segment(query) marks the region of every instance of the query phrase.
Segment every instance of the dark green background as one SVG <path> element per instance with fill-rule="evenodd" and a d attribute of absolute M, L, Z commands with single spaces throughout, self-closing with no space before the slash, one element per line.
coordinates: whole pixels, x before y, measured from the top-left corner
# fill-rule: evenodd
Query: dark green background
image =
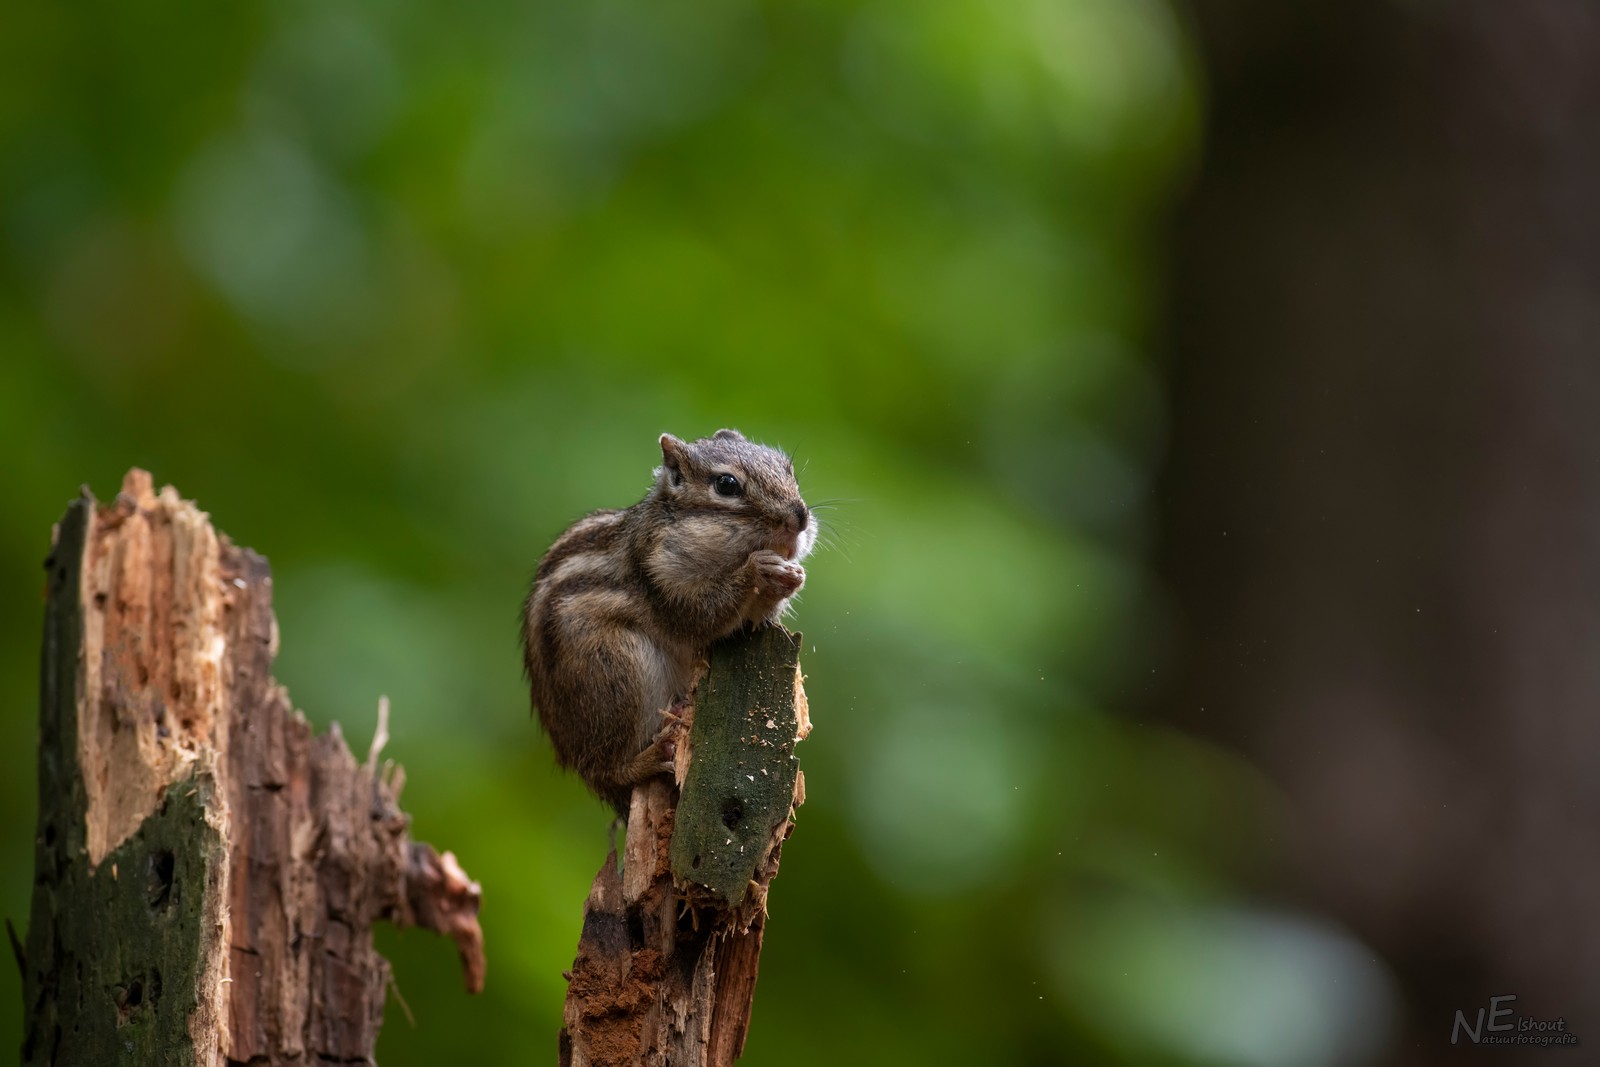
<path fill-rule="evenodd" d="M 1160 221 L 1191 164 L 1202 106 L 1183 25 L 1157 0 L 791 4 L 695 3 L 51 3 L 21 0 L 0 37 L 0 626 L 1 744 L 13 755 L 0 790 L 0 911 L 24 923 L 29 901 L 38 630 L 48 529 L 81 482 L 106 499 L 133 464 L 199 502 L 223 531 L 271 557 L 283 644 L 276 675 L 318 725 L 338 720 L 359 749 L 386 693 L 416 835 L 455 852 L 484 888 L 488 991 L 464 996 L 450 945 L 421 933 L 381 934 L 416 1026 L 392 1007 L 379 1049 L 383 1064 L 550 1062 L 585 890 L 606 848 L 607 811 L 554 766 L 518 678 L 517 606 L 542 548 L 586 509 L 632 503 L 647 485 L 661 431 L 696 437 L 727 425 L 792 451 L 828 528 L 797 611 L 815 731 L 800 751 L 810 796 L 777 880 L 747 1063 L 1316 1063 L 1381 1028 L 1384 977 L 1365 952 L 1332 927 L 1252 902 L 1249 885 L 1274 869 L 1280 797 L 1248 764 L 1138 715 L 1169 661 L 1170 617 L 1149 566 L 1153 478 L 1166 431 L 1162 378 L 1152 358 Z M 0 1050 L 20 1042 L 17 975 L 0 967 Z"/>

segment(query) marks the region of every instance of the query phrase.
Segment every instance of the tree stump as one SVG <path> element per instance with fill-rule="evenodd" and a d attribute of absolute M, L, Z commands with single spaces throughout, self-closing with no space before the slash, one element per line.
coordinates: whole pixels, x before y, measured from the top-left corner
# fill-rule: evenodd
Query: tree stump
<path fill-rule="evenodd" d="M 613 849 L 594 880 L 569 985 L 558 1052 L 562 1067 L 616 1067 L 642 1065 L 725 1067 L 742 1053 L 751 1010 L 766 916 L 767 892 L 805 790 L 793 750 L 811 729 L 798 663 L 799 636 L 776 626 L 729 637 L 714 647 L 691 706 L 678 724 L 675 781 L 654 780 L 633 791 L 621 871 Z"/>
<path fill-rule="evenodd" d="M 485 959 L 477 915 L 480 893 L 451 855 L 410 840 L 397 800 L 404 774 L 376 761 L 386 734 L 384 709 L 368 760 L 358 765 L 336 727 L 318 738 L 269 673 L 278 643 L 267 560 L 217 534 L 207 516 L 168 487 L 156 496 L 149 474 L 133 469 L 114 503 L 99 505 L 87 492 L 72 504 L 53 535 L 42 659 L 36 876 L 25 962 L 25 1064 L 371 1064 L 389 979 L 389 965 L 373 949 L 371 927 L 379 919 L 433 929 L 456 939 L 469 990 L 482 989 Z"/>

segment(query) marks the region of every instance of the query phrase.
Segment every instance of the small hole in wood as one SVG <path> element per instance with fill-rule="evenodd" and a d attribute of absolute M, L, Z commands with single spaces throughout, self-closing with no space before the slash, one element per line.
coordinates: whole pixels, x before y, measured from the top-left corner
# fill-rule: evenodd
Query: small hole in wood
<path fill-rule="evenodd" d="M 175 868 L 175 856 L 170 850 L 159 850 L 150 856 L 147 881 L 147 899 L 151 909 L 162 908 L 169 905 Z"/>
<path fill-rule="evenodd" d="M 119 1021 L 125 1022 L 143 1002 L 143 985 L 139 979 L 133 979 L 125 986 L 116 986 L 116 1000 L 119 1016 Z"/>
<path fill-rule="evenodd" d="M 696 854 L 691 861 L 691 869 L 699 869 L 702 862 L 702 856 Z"/>
<path fill-rule="evenodd" d="M 631 945 L 636 949 L 642 947 L 645 942 L 643 919 L 642 915 L 635 910 L 630 908 L 627 915 L 627 924 Z"/>
<path fill-rule="evenodd" d="M 730 830 L 736 829 L 742 819 L 744 814 L 742 801 L 735 797 L 730 797 L 722 804 L 721 818 L 725 827 Z"/>

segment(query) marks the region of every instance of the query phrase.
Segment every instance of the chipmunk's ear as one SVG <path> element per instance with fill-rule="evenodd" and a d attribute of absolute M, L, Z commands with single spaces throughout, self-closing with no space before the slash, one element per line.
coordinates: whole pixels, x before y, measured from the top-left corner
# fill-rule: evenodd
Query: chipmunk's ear
<path fill-rule="evenodd" d="M 684 441 L 670 434 L 662 434 L 659 441 L 663 458 L 662 474 L 675 486 L 683 483 L 683 462 L 687 447 Z"/>
<path fill-rule="evenodd" d="M 721 440 L 725 440 L 738 441 L 742 442 L 748 440 L 737 429 L 725 428 L 717 431 L 714 435 L 714 439 Z"/>

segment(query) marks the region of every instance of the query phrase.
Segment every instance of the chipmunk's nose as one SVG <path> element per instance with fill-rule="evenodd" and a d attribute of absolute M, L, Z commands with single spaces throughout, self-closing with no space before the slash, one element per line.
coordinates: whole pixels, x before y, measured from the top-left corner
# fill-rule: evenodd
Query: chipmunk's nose
<path fill-rule="evenodd" d="M 795 503 L 793 512 L 796 522 L 796 532 L 804 531 L 807 527 L 809 523 L 809 511 L 803 503 Z"/>

